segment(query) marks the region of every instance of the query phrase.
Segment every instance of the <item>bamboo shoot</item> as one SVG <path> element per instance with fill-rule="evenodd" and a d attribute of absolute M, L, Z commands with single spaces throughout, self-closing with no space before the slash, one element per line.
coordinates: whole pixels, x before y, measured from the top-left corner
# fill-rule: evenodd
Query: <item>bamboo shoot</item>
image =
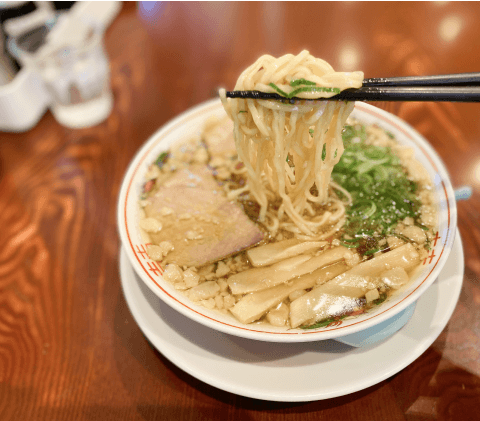
<path fill-rule="evenodd" d="M 255 267 L 260 267 L 273 264 L 285 259 L 290 258 L 302 254 L 307 253 L 325 246 L 329 243 L 325 241 L 319 242 L 301 242 L 295 239 L 286 240 L 255 247 L 248 250 L 247 255 L 251 264 Z"/>
<path fill-rule="evenodd" d="M 294 257 L 264 268 L 255 268 L 230 276 L 227 281 L 232 293 L 236 295 L 264 290 L 286 282 L 292 279 L 314 271 L 319 268 L 332 264 L 345 258 L 345 256 L 353 252 L 343 247 L 336 247 L 323 252 L 317 256 L 313 257 L 306 255 L 302 255 Z"/>
<path fill-rule="evenodd" d="M 290 304 L 290 322 L 292 327 L 297 327 L 306 322 L 311 323 L 353 310 L 359 303 L 358 299 L 364 296 L 366 292 L 379 286 L 382 282 L 379 274 L 395 267 L 402 268 L 407 271 L 413 269 L 419 262 L 419 254 L 410 243 L 360 264 L 297 299 Z"/>
<path fill-rule="evenodd" d="M 288 283 L 282 284 L 269 289 L 249 294 L 245 296 L 239 301 L 230 310 L 238 320 L 244 323 L 250 323 L 260 318 L 270 309 L 276 306 L 287 298 L 293 292 L 297 290 L 310 288 L 319 283 L 323 283 L 346 271 L 348 267 L 343 261 L 336 264 L 323 268 L 317 270 L 312 273 L 304 275 Z"/>

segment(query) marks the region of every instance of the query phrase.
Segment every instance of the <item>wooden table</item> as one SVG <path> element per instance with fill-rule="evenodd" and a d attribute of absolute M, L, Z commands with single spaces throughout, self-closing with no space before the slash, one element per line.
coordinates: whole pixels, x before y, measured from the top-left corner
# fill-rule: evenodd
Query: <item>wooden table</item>
<path fill-rule="evenodd" d="M 127 3 L 106 34 L 115 104 L 112 114 L 104 123 L 90 129 L 72 130 L 59 126 L 49 111 L 34 129 L 22 134 L 0 133 L 0 420 L 330 420 L 480 420 L 480 217 L 480 104 L 441 103 L 376 103 L 412 125 L 434 145 L 450 172 L 454 186 L 471 185 L 473 198 L 458 203 L 458 224 L 464 246 L 466 267 L 461 296 L 450 322 L 430 348 L 406 369 L 377 385 L 344 397 L 308 403 L 273 403 L 241 397 L 211 387 L 181 371 L 150 346 L 132 318 L 121 290 L 118 266 L 120 244 L 116 226 L 116 201 L 124 171 L 138 148 L 160 126 L 184 110 L 214 96 L 219 86 L 232 87 L 241 70 L 263 53 L 278 55 L 307 48 L 314 55 L 325 59 L 339 70 L 362 69 L 367 77 L 480 71 L 480 5 L 476 3 L 344 3 L 219 3 L 150 5 L 138 7 Z"/>

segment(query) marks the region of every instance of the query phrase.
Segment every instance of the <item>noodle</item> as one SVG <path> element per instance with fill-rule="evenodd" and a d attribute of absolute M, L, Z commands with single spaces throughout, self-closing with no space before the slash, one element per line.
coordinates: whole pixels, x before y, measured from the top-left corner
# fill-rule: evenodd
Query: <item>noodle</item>
<path fill-rule="evenodd" d="M 345 89 L 360 87 L 363 79 L 363 72 L 338 73 L 325 61 L 312 57 L 306 49 L 296 56 L 288 55 L 277 58 L 267 55 L 261 57 L 240 75 L 234 90 L 254 90 L 292 94 L 306 100 L 293 103 L 250 99 L 226 99 L 224 89 L 220 94 L 225 110 L 234 123 L 234 137 L 239 159 L 244 163 L 248 189 L 260 206 L 259 221 L 263 222 L 273 236 L 280 228 L 289 231 L 299 238 L 322 239 L 331 234 L 333 228 L 338 229 L 344 220 L 345 207 L 333 190 L 340 190 L 338 185 L 330 187 L 330 178 L 334 165 L 339 161 L 343 151 L 341 131 L 355 104 L 338 101 L 307 101 L 316 98 L 327 98 Z M 319 216 L 315 209 L 328 204 L 335 210 Z M 270 197 L 279 198 L 281 203 L 276 209 L 268 199 Z M 341 190 L 347 201 L 351 202 L 348 192 Z"/>

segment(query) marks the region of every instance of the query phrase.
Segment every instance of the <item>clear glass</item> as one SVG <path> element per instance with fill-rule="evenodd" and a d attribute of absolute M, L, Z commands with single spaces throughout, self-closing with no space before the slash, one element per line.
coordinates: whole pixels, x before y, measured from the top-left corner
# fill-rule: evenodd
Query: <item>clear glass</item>
<path fill-rule="evenodd" d="M 88 127 L 101 123 L 110 115 L 113 105 L 113 97 L 110 86 L 110 70 L 108 58 L 104 47 L 103 32 L 100 28 L 90 25 L 82 38 L 63 46 L 61 42 L 51 46 L 46 35 L 52 27 L 46 24 L 40 40 L 34 39 L 36 47 L 33 52 L 25 38 L 35 35 L 38 31 L 31 31 L 27 34 L 11 39 L 9 47 L 15 55 L 24 65 L 33 66 L 39 71 L 51 96 L 51 102 L 50 109 L 58 122 L 67 127 L 77 128 Z"/>
<path fill-rule="evenodd" d="M 110 87 L 110 74 L 109 63 L 104 46 L 102 33 L 96 29 L 92 27 L 81 45 L 60 47 L 36 63 L 52 97 L 51 110 L 58 122 L 67 127 L 79 128 L 95 125 L 106 119 L 111 112 L 113 104 L 113 98 Z"/>

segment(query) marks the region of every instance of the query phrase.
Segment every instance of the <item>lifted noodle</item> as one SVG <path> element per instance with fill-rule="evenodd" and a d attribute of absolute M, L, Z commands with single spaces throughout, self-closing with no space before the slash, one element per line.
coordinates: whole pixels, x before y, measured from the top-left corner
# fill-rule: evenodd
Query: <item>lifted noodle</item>
<path fill-rule="evenodd" d="M 260 206 L 259 220 L 263 222 L 274 236 L 280 228 L 292 232 L 297 238 L 320 239 L 327 238 L 344 224 L 345 205 L 334 192 L 339 186 L 330 186 L 330 178 L 334 165 L 339 161 L 344 149 L 341 134 L 344 125 L 354 106 L 354 102 L 326 101 L 309 101 L 308 99 L 331 97 L 343 89 L 361 87 L 363 79 L 363 72 L 342 73 L 334 71 L 328 63 L 310 55 L 308 51 L 302 51 L 297 57 L 290 54 L 277 58 L 267 55 L 261 57 L 240 75 L 234 90 L 256 90 L 268 92 L 284 91 L 287 95 L 299 87 L 293 82 L 303 79 L 310 82 L 307 86 L 318 88 L 329 88 L 324 91 L 313 91 L 300 92 L 294 96 L 306 99 L 294 103 L 248 99 L 226 99 L 225 90 L 219 92 L 226 112 L 234 122 L 234 137 L 239 158 L 245 165 L 248 189 Z M 329 204 L 328 210 L 319 215 L 312 207 Z M 281 203 L 277 210 L 268 201 L 272 196 L 280 199 Z M 347 196 L 347 202 L 351 202 L 350 195 L 342 190 L 343 195 Z"/>

